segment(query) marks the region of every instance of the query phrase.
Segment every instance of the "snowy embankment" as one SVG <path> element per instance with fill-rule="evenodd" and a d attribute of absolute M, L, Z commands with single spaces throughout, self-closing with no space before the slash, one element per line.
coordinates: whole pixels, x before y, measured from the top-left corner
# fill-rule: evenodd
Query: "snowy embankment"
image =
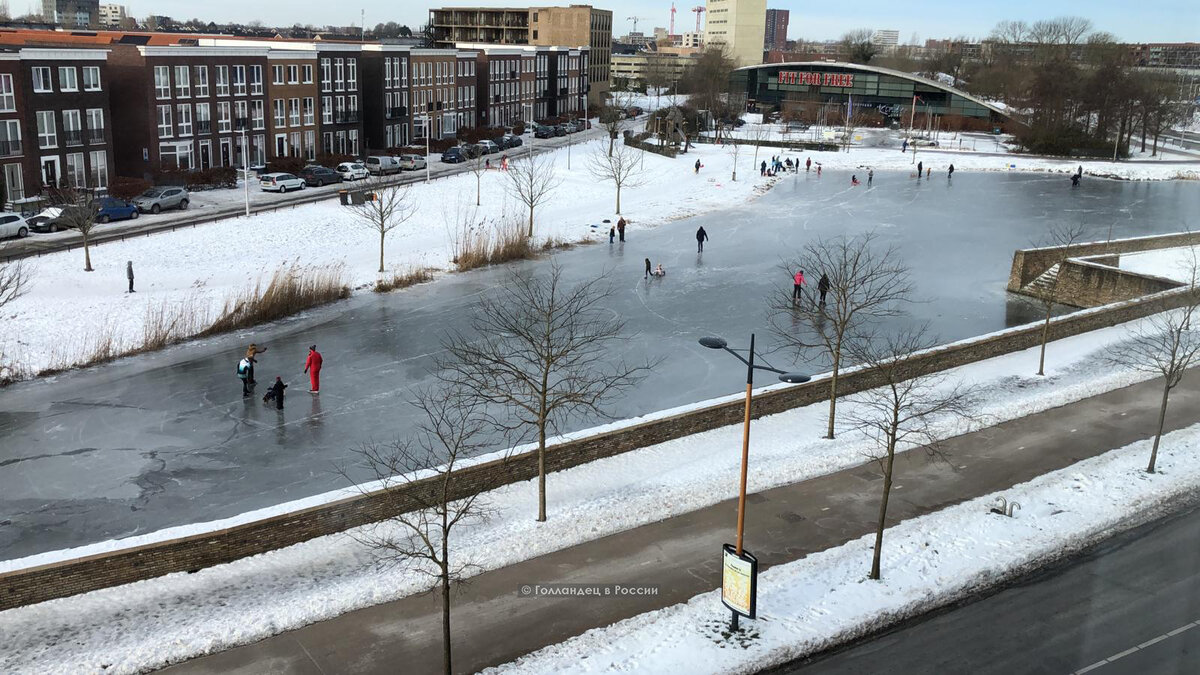
<path fill-rule="evenodd" d="M 1154 250 L 1138 253 L 1120 255 L 1119 265 L 1121 269 L 1142 274 L 1162 277 L 1185 283 L 1191 283 L 1193 271 L 1200 256 L 1200 247 L 1181 247 L 1177 248 Z"/>
<path fill-rule="evenodd" d="M 178 574 L 0 613 L 0 672 L 47 673 L 133 673 L 244 644 L 347 612 L 420 592 L 429 587 L 431 578 L 414 570 L 378 569 L 370 552 L 351 537 L 342 533 L 191 574 Z M 452 541 L 456 559 L 490 570 L 711 505 L 732 495 L 739 464 L 740 424 L 632 451 L 553 474 L 548 478 L 550 521 L 535 523 L 536 489 L 532 480 L 499 488 L 485 496 L 494 513 L 491 520 L 458 527 Z M 1103 365 L 1098 357 L 1128 336 L 1131 323 L 1059 341 L 1048 346 L 1048 377 L 1035 377 L 1038 349 L 1031 349 L 947 371 L 946 386 L 959 382 L 976 386 L 980 419 L 990 424 L 1027 415 L 1143 380 L 1145 375 Z M 845 431 L 834 441 L 819 439 L 828 406 L 818 404 L 755 420 L 752 440 L 754 461 L 748 487 L 753 493 L 862 464 L 872 442 L 859 433 Z M 111 543 L 2 563 L 0 570 L 13 570 L 113 548 Z M 223 528 L 228 521 L 176 528 L 176 535 Z M 120 543 L 131 545 L 148 542 L 154 537 L 139 537 Z M 946 428 L 945 435 L 969 431 L 967 427 Z M 843 400 L 842 415 L 850 414 L 854 404 Z"/>
<path fill-rule="evenodd" d="M 1145 473 L 1151 441 L 1141 441 L 1037 478 L 997 494 L 982 497 L 888 528 L 884 540 L 881 581 L 868 580 L 874 534 L 767 570 L 758 576 L 758 620 L 742 622 L 745 634 L 726 639 L 729 612 L 721 603 L 719 590 L 698 595 L 690 601 L 596 629 L 484 673 L 676 672 L 701 673 L 752 673 L 810 655 L 969 596 L 1076 552 L 1115 533 L 1157 518 L 1181 501 L 1193 499 L 1200 486 L 1200 424 L 1164 436 L 1156 474 Z M 989 512 L 1000 495 L 1021 505 L 1012 519 Z"/>
<path fill-rule="evenodd" d="M 378 235 L 334 200 L 248 217 L 241 217 L 95 247 L 90 252 L 95 272 L 83 272 L 83 250 L 58 252 L 25 261 L 33 277 L 28 293 L 4 308 L 0 353 L 7 361 L 31 373 L 74 361 L 101 337 L 111 335 L 117 344 L 128 348 L 140 342 L 148 312 L 163 306 L 189 305 L 195 313 L 213 317 L 226 300 L 286 265 L 342 266 L 352 288 L 373 284 L 378 277 Z M 411 186 L 410 197 L 418 207 L 413 217 L 387 235 L 385 265 L 398 270 L 416 266 L 450 271 L 456 241 L 467 226 L 495 230 L 502 221 L 527 219 L 523 204 L 508 195 L 508 174 L 493 169 L 481 177 L 482 206 L 476 207 L 476 177 L 467 173 Z M 645 185 L 622 191 L 622 212 L 635 229 L 747 202 L 771 181 L 757 176 L 731 183 L 725 171 L 693 172 L 691 164 L 697 154 L 703 162 L 715 162 L 724 153 L 718 148 L 699 148 L 685 159 L 673 160 L 645 152 Z M 608 141 L 594 141 L 551 152 L 561 184 L 536 212 L 536 239 L 572 242 L 603 240 L 608 226 L 592 229 L 606 218 L 615 223 L 615 188 L 589 175 L 587 156 Z M 137 293 L 126 294 L 126 260 L 134 264 Z"/>

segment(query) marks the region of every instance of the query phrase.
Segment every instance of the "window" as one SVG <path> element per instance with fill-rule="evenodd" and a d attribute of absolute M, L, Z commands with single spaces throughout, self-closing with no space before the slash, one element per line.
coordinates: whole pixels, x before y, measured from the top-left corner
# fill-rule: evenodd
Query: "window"
<path fill-rule="evenodd" d="M 265 116 L 264 101 L 260 99 L 252 100 L 252 108 L 253 128 L 256 130 L 261 130 L 266 128 L 265 121 Z"/>
<path fill-rule="evenodd" d="M 315 131 L 305 131 L 304 141 L 305 145 L 305 156 L 307 160 L 312 161 L 316 159 L 316 150 Z"/>
<path fill-rule="evenodd" d="M 201 134 L 207 134 L 211 132 L 211 111 L 209 103 L 197 103 L 195 109 L 196 133 Z"/>
<path fill-rule="evenodd" d="M 6 189 L 6 194 L 11 202 L 24 198 L 22 165 L 18 164 L 6 164 L 4 167 L 4 178 Z"/>
<path fill-rule="evenodd" d="M 289 124 L 292 126 L 300 126 L 301 121 L 300 102 L 300 98 L 292 98 L 288 100 L 288 112 Z"/>
<path fill-rule="evenodd" d="M 334 151 L 333 140 L 333 136 L 332 132 L 323 132 L 322 137 L 323 151 L 328 154 L 332 154 Z"/>
<path fill-rule="evenodd" d="M 15 97 L 12 75 L 10 74 L 0 74 L 0 112 L 16 112 Z"/>
<path fill-rule="evenodd" d="M 250 67 L 250 78 L 251 76 L 250 88 L 251 94 L 258 95 L 263 94 L 263 75 L 262 66 L 255 65 Z"/>
<path fill-rule="evenodd" d="M 170 71 L 168 66 L 155 66 L 154 73 L 155 97 L 160 100 L 165 99 L 169 99 L 171 94 L 170 89 Z"/>
<path fill-rule="evenodd" d="M 172 109 L 170 105 L 159 105 L 157 108 L 158 134 L 160 138 L 168 138 L 174 136 L 174 130 L 172 120 Z"/>
<path fill-rule="evenodd" d="M 306 125 L 313 125 L 315 122 L 315 100 L 311 97 L 307 97 L 303 99 L 303 123 Z"/>
<path fill-rule="evenodd" d="M 208 71 L 207 66 L 194 66 L 195 92 L 197 97 L 209 97 Z"/>
<path fill-rule="evenodd" d="M 307 64 L 303 66 L 303 82 L 306 84 L 313 84 L 313 66 Z"/>
<path fill-rule="evenodd" d="M 243 100 L 241 101 L 234 101 L 234 107 L 235 117 L 237 120 L 237 129 L 244 129 L 248 124 L 248 102 Z"/>
<path fill-rule="evenodd" d="M 332 124 L 334 120 L 332 102 L 332 97 L 328 96 L 322 96 L 322 124 Z"/>
<path fill-rule="evenodd" d="M 287 68 L 288 80 L 288 84 L 299 84 L 299 65 L 288 65 Z"/>
<path fill-rule="evenodd" d="M 108 184 L 107 155 L 105 151 L 93 151 L 89 153 L 90 167 L 90 185 L 95 188 L 107 188 Z"/>
<path fill-rule="evenodd" d="M 284 84 L 284 65 L 276 65 L 272 67 L 273 76 L 272 80 L 273 84 L 278 85 Z"/>
<path fill-rule="evenodd" d="M 31 69 L 33 80 L 33 90 L 37 93 L 45 93 L 54 91 L 49 67 L 34 67 Z"/>
<path fill-rule="evenodd" d="M 177 107 L 177 123 L 179 136 L 192 136 L 192 108 L 190 104 L 179 104 Z"/>
<path fill-rule="evenodd" d="M 393 59 L 389 57 L 386 58 L 384 63 L 385 67 L 385 88 L 393 88 Z"/>
<path fill-rule="evenodd" d="M 408 83 L 408 67 L 407 58 L 403 58 L 400 60 L 401 86 L 407 89 Z"/>
<path fill-rule="evenodd" d="M 335 73 L 335 86 L 336 90 L 340 91 L 344 90 L 344 59 L 338 58 L 334 59 Z"/>
<path fill-rule="evenodd" d="M 358 109 L 358 95 L 352 95 L 348 97 L 349 104 L 348 109 L 352 114 L 357 115 Z"/>
<path fill-rule="evenodd" d="M 357 129 L 352 129 L 348 131 L 351 144 L 350 154 L 357 156 L 359 153 L 359 146 L 358 133 Z"/>
<path fill-rule="evenodd" d="M 332 91 L 331 74 L 331 58 L 323 58 L 321 61 L 321 83 L 322 91 L 327 92 Z"/>
<path fill-rule="evenodd" d="M 74 67 L 58 67 L 60 91 L 69 92 L 73 92 L 78 91 L 77 69 Z"/>
<path fill-rule="evenodd" d="M 53 111 L 39 111 L 36 113 L 38 136 L 38 147 L 44 149 L 57 147 L 57 133 L 56 129 L 55 116 Z"/>
<path fill-rule="evenodd" d="M 160 143 L 160 162 L 163 167 L 180 168 L 178 169 L 189 170 L 193 168 L 192 163 L 192 142 L 172 143 Z"/>
<path fill-rule="evenodd" d="M 217 107 L 218 119 L 218 132 L 227 132 L 231 131 L 231 108 L 229 102 L 218 102 Z"/>
<path fill-rule="evenodd" d="M 219 65 L 215 67 L 216 93 L 219 96 L 227 96 L 230 94 L 229 73 L 228 66 Z"/>
<path fill-rule="evenodd" d="M 85 91 L 101 91 L 100 68 L 96 66 L 83 67 L 83 87 Z"/>
<path fill-rule="evenodd" d="M 236 64 L 233 68 L 233 92 L 235 96 L 243 96 L 247 94 L 246 81 L 246 66 Z"/>
<path fill-rule="evenodd" d="M 357 90 L 357 59 L 353 58 L 347 59 L 348 71 L 348 80 L 347 87 L 353 90 Z"/>
<path fill-rule="evenodd" d="M 182 99 L 190 98 L 190 78 L 189 67 L 185 65 L 175 66 L 175 87 L 176 97 Z"/>
<path fill-rule="evenodd" d="M 284 99 L 273 99 L 274 126 L 278 127 L 282 127 L 286 126 L 286 116 L 285 103 Z"/>
<path fill-rule="evenodd" d="M 66 156 L 66 169 L 64 178 L 68 185 L 72 187 L 86 187 L 86 168 L 84 164 L 84 153 L 68 153 Z"/>
<path fill-rule="evenodd" d="M 0 122 L 0 156 L 8 157 L 22 155 L 21 138 L 21 129 L 20 120 L 8 120 Z"/>

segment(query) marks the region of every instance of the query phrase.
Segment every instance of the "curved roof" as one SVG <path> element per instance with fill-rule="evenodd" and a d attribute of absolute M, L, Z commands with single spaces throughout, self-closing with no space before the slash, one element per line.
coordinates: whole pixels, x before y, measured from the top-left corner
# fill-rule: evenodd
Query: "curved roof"
<path fill-rule="evenodd" d="M 793 66 L 804 66 L 808 67 L 817 66 L 837 68 L 872 73 L 888 75 L 917 82 L 956 95 L 973 102 L 1009 119 L 1013 119 L 1010 113 L 994 104 L 990 103 L 943 83 L 910 73 L 877 66 L 845 62 L 821 61 L 770 63 L 742 67 L 735 70 L 747 70 Z"/>

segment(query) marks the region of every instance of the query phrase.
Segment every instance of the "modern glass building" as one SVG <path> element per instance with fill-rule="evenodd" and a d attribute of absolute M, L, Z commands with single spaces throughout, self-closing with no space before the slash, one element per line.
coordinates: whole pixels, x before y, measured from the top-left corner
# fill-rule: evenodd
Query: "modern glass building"
<path fill-rule="evenodd" d="M 768 107 L 784 111 L 799 111 L 800 116 L 814 117 L 820 110 L 835 111 L 838 115 L 868 113 L 886 122 L 909 123 L 915 96 L 916 117 L 936 116 L 949 123 L 959 119 L 967 127 L 1002 127 L 1013 120 L 1000 108 L 947 85 L 912 74 L 874 66 L 839 62 L 792 62 L 756 65 L 735 69 L 730 76 L 730 93 L 735 98 L 745 97 L 746 110 L 757 110 Z"/>

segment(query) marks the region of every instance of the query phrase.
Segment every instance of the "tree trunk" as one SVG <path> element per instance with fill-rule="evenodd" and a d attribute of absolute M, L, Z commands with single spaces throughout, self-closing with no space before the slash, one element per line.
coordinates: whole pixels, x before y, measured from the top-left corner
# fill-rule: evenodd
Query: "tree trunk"
<path fill-rule="evenodd" d="M 94 271 L 90 260 L 89 238 L 87 233 L 83 233 L 83 244 L 85 256 L 85 272 L 90 272 Z"/>
<path fill-rule="evenodd" d="M 1144 112 L 1142 117 L 1141 132 L 1141 145 L 1140 150 L 1143 154 L 1146 150 L 1147 130 L 1147 118 Z"/>
<path fill-rule="evenodd" d="M 621 187 L 620 183 L 617 183 L 616 192 L 616 214 L 620 216 L 621 210 L 620 200 L 621 192 Z"/>
<path fill-rule="evenodd" d="M 481 198 L 481 176 L 477 171 L 476 175 L 477 179 L 477 206 L 481 205 L 480 204 Z"/>
<path fill-rule="evenodd" d="M 1168 380 L 1164 386 L 1157 428 L 1152 447 L 1152 451 L 1147 469 L 1147 473 L 1155 473 L 1155 468 L 1158 450 L 1165 422 L 1165 416 L 1168 405 L 1168 400 L 1171 387 Z"/>
<path fill-rule="evenodd" d="M 826 439 L 834 439 L 835 435 L 835 421 L 837 394 L 837 388 L 839 376 L 840 364 L 840 354 L 835 354 L 830 381 L 830 394 L 828 424 Z"/>
<path fill-rule="evenodd" d="M 616 135 L 614 132 L 610 132 L 610 142 L 608 150 L 608 156 L 611 157 L 613 152 Z"/>
<path fill-rule="evenodd" d="M 878 517 L 871 570 L 869 578 L 878 581 L 881 577 L 881 556 L 883 535 L 885 527 L 886 515 L 892 484 L 895 444 L 895 432 L 894 428 L 888 439 L 888 454 L 885 465 L 882 498 Z"/>
<path fill-rule="evenodd" d="M 380 230 L 380 244 L 379 267 L 379 273 L 385 273 L 384 260 L 384 246 L 385 242 L 386 232 Z"/>
<path fill-rule="evenodd" d="M 443 609 L 442 616 L 443 650 L 444 671 L 445 675 L 451 675 L 452 671 L 451 659 L 452 655 L 451 636 L 451 607 L 449 569 L 448 546 L 449 527 L 447 522 L 448 516 L 443 501 L 442 516 L 441 564 L 442 600 Z"/>
<path fill-rule="evenodd" d="M 528 235 L 531 239 L 534 234 L 534 207 L 530 205 L 529 210 L 529 230 Z"/>
<path fill-rule="evenodd" d="M 1156 131 L 1153 136 L 1152 156 L 1157 156 L 1157 150 L 1159 135 Z"/>
<path fill-rule="evenodd" d="M 1047 310 L 1042 332 L 1039 360 L 1039 367 L 1037 375 L 1044 376 L 1044 367 L 1046 347 L 1048 338 L 1048 331 L 1051 319 L 1053 302 L 1049 300 L 1046 304 Z"/>

